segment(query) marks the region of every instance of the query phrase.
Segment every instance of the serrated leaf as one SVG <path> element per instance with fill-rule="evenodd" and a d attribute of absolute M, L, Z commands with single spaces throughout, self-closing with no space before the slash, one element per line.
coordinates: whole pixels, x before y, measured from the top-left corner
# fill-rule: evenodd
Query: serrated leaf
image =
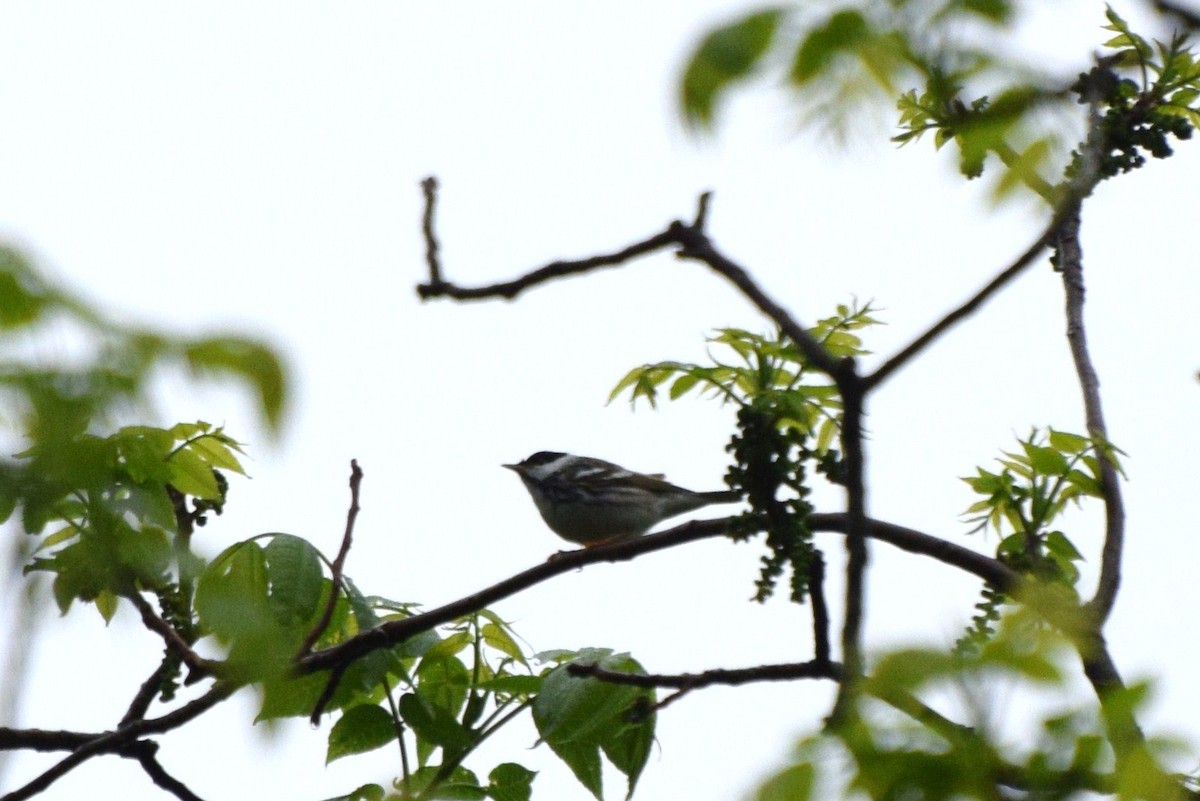
<path fill-rule="evenodd" d="M 695 374 L 684 374 L 675 380 L 672 384 L 669 391 L 669 396 L 671 400 L 676 400 L 692 389 L 700 380 Z"/>
<path fill-rule="evenodd" d="M 504 628 L 494 623 L 487 623 L 482 627 L 481 632 L 484 642 L 491 647 L 502 652 L 521 664 L 527 664 L 526 659 L 520 647 Z"/>
<path fill-rule="evenodd" d="M 1035 470 L 1043 475 L 1052 476 L 1064 475 L 1069 469 L 1069 463 L 1063 455 L 1053 448 L 1033 445 L 1026 443 L 1022 443 Z"/>
<path fill-rule="evenodd" d="M 456 655 L 472 643 L 472 637 L 468 632 L 460 631 L 452 634 L 433 645 L 426 651 L 425 658 L 436 659 Z"/>
<path fill-rule="evenodd" d="M 396 725 L 390 714 L 380 706 L 372 704 L 363 704 L 346 710 L 331 729 L 328 740 L 326 764 L 348 755 L 363 753 L 379 748 L 395 740 L 398 735 Z"/>
<path fill-rule="evenodd" d="M 1079 561 L 1084 559 L 1083 555 L 1079 552 L 1071 541 L 1061 531 L 1050 531 L 1045 540 L 1046 546 L 1050 552 L 1063 558 L 1072 561 Z"/>
<path fill-rule="evenodd" d="M 1048 440 L 1051 447 L 1064 453 L 1076 454 L 1084 452 L 1091 448 L 1092 444 L 1090 438 L 1075 434 L 1050 429 Z"/>
<path fill-rule="evenodd" d="M 219 486 L 211 467 L 192 450 L 182 449 L 172 454 L 168 463 L 170 470 L 169 483 L 182 493 L 207 500 L 220 500 L 221 496 Z"/>

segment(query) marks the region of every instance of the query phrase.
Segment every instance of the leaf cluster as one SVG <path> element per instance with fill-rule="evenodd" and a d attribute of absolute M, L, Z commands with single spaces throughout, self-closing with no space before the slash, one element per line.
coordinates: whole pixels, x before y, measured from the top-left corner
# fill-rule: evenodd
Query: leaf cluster
<path fill-rule="evenodd" d="M 1093 709 L 1060 705 L 1035 721 L 1036 736 L 1015 741 L 995 731 L 989 695 L 998 682 L 1040 688 L 1057 695 L 1066 695 L 1072 649 L 1062 636 L 1039 624 L 1027 610 L 1006 615 L 995 637 L 969 654 L 948 654 L 939 649 L 907 648 L 881 654 L 867 678 L 854 714 L 800 743 L 798 760 L 765 782 L 755 797 L 761 801 L 797 801 L 830 796 L 830 782 L 843 783 L 842 794 L 878 799 L 997 799 L 999 787 L 1029 799 L 1078 799 L 1098 794 L 1125 799 L 1183 799 L 1180 783 L 1161 765 L 1162 743 L 1145 743 L 1117 755 L 1105 734 L 1105 722 Z M 978 714 L 974 726 L 955 724 L 922 698 L 943 698 L 948 695 L 962 697 Z M 1148 692 L 1144 684 L 1116 692 L 1110 702 L 1133 711 L 1143 704 Z"/>
<path fill-rule="evenodd" d="M 694 392 L 738 405 L 737 429 L 726 449 L 734 459 L 725 478 L 728 486 L 745 497 L 750 508 L 731 524 L 730 537 L 746 541 L 756 531 L 766 531 L 767 550 L 755 588 L 754 599 L 761 602 L 771 597 L 786 568 L 791 572 L 791 600 L 803 603 L 808 591 L 808 569 L 816 552 L 806 520 L 811 512 L 808 470 L 810 465 L 834 483 L 842 481 L 840 454 L 830 447 L 840 430 L 842 404 L 835 385 L 828 376 L 813 368 L 798 347 L 781 333 L 768 337 L 728 327 L 709 337 L 711 364 L 662 362 L 635 367 L 613 388 L 609 402 L 627 391 L 632 405 L 642 398 L 653 406 L 663 385 L 668 385 L 668 399 L 675 400 Z M 818 321 L 807 332 L 836 359 L 867 354 L 858 332 L 879 323 L 870 304 L 838 305 L 835 314 Z M 713 354 L 731 352 L 732 359 Z"/>
<path fill-rule="evenodd" d="M 1155 40 L 1152 44 L 1133 30 L 1110 6 L 1105 12 L 1110 23 L 1104 28 L 1118 34 L 1104 43 L 1113 53 L 1089 73 L 1082 74 L 1071 88 L 1081 103 L 1095 106 L 1100 117 L 1098 163 L 1095 168 L 1101 178 L 1108 178 L 1143 166 L 1146 162 L 1145 153 L 1160 160 L 1173 154 L 1169 138 L 1188 140 L 1200 121 L 1200 67 L 1193 52 L 1191 39 L 1183 33 L 1175 33 L 1167 43 Z M 1085 152 L 1076 150 L 1066 174 L 1069 180 L 1083 173 L 1087 164 Z"/>
<path fill-rule="evenodd" d="M 1080 572 L 1075 564 L 1084 558 L 1072 539 L 1054 525 L 1070 503 L 1078 506 L 1085 497 L 1103 499 L 1100 474 L 1102 460 L 1108 460 L 1120 470 L 1116 447 L 1099 439 L 1048 428 L 1044 432 L 1036 429 L 1019 442 L 1020 451 L 1003 453 L 998 471 L 977 468 L 976 475 L 962 478 L 981 499 L 970 505 L 965 513 L 974 533 L 991 529 L 1000 535 L 995 556 L 1009 566 L 1033 578 L 1074 591 Z M 956 645 L 957 653 L 973 653 L 994 634 L 993 626 L 1008 598 L 994 588 L 985 587 L 970 629 Z"/>
<path fill-rule="evenodd" d="M 716 28 L 695 47 L 682 78 L 680 102 L 685 118 L 701 128 L 714 126 L 720 100 L 735 87 L 769 67 L 779 65 L 799 102 L 818 105 L 814 118 L 824 122 L 853 115 L 859 96 L 889 97 L 899 110 L 897 145 L 909 144 L 931 132 L 936 149 L 954 143 L 961 173 L 968 178 L 981 177 L 989 160 L 998 160 L 1004 168 L 994 189 L 1001 198 L 1024 186 L 1055 206 L 1077 181 L 1086 194 L 1096 181 L 1143 166 L 1146 153 L 1158 159 L 1171 155 L 1170 138 L 1188 139 L 1200 121 L 1200 73 L 1189 37 L 1176 32 L 1167 43 L 1151 42 L 1136 34 L 1110 6 L 1105 28 L 1118 34 L 1103 44 L 1114 52 L 1073 85 L 1033 73 L 1028 63 L 1003 57 L 997 49 L 980 50 L 973 42 L 1003 36 L 1017 13 L 1016 5 L 1004 0 L 950 0 L 946 2 L 901 2 L 840 6 L 826 13 L 789 7 L 764 9 Z M 1086 122 L 1072 106 L 1071 97 L 1093 109 L 1100 122 L 1094 145 L 1083 144 L 1068 153 L 1059 132 L 1070 127 L 1062 118 L 1074 118 L 1082 129 Z M 1065 168 L 1062 181 L 1052 177 Z"/>

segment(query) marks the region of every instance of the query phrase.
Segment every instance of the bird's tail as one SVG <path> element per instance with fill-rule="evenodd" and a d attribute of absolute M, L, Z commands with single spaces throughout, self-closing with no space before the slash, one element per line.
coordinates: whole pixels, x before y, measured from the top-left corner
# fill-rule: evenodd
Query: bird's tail
<path fill-rule="evenodd" d="M 736 492 L 725 490 L 727 491 L 717 491 L 697 493 L 708 503 L 732 503 L 742 500 L 742 496 Z"/>

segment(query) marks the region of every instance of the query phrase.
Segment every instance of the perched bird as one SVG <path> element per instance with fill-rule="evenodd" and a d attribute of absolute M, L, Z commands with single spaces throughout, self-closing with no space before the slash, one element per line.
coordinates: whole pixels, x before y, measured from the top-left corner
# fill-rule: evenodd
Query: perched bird
<path fill-rule="evenodd" d="M 668 483 L 661 474 L 640 474 L 603 460 L 555 452 L 541 451 L 516 464 L 502 465 L 518 474 L 548 526 L 562 538 L 588 547 L 638 537 L 665 519 L 715 503 L 728 503 L 740 500 L 739 494 L 730 491 L 696 492 Z"/>

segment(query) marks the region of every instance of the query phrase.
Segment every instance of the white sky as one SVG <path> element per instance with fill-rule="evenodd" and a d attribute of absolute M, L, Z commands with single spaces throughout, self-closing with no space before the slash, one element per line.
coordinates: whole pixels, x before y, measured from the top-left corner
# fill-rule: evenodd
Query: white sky
<path fill-rule="evenodd" d="M 365 467 L 363 509 L 347 570 L 366 592 L 436 605 L 513 574 L 560 548 L 514 477 L 497 466 L 546 448 L 599 456 L 700 489 L 719 487 L 733 411 L 695 400 L 631 414 L 625 404 L 603 405 L 611 385 L 633 365 L 663 358 L 702 359 L 704 334 L 717 326 L 765 327 L 746 303 L 702 268 L 663 255 L 583 280 L 544 287 L 513 303 L 419 305 L 412 287 L 423 278 L 419 179 L 434 172 L 443 182 L 439 224 L 448 279 L 467 284 L 505 279 L 549 261 L 615 249 L 692 214 L 699 191 L 715 190 L 710 233 L 802 321 L 811 322 L 852 297 L 876 299 L 888 324 L 868 340 L 881 357 L 901 346 L 1024 249 L 1038 226 L 1033 206 L 989 207 L 986 185 L 963 183 L 929 143 L 894 151 L 886 125 L 868 129 L 848 150 L 796 131 L 794 111 L 780 92 L 752 91 L 733 103 L 717 136 L 696 140 L 685 133 L 672 106 L 679 67 L 698 35 L 741 3 L 420 3 L 394 0 L 350 3 L 153 3 L 9 2 L 0 7 L 0 234 L 108 309 L 180 331 L 249 329 L 279 344 L 295 371 L 296 406 L 281 444 L 271 446 L 236 393 L 213 389 L 168 390 L 161 420 L 207 418 L 251 444 L 253 481 L 235 481 L 227 514 L 198 537 L 209 553 L 256 533 L 287 530 L 334 553 L 344 520 L 349 458 Z M 1130 454 L 1128 572 L 1108 637 L 1126 678 L 1160 677 L 1149 728 L 1199 740 L 1193 638 L 1197 526 L 1183 508 L 1195 490 L 1200 326 L 1194 313 L 1196 145 L 1182 145 L 1178 157 L 1102 187 L 1084 213 L 1091 335 L 1113 439 Z M 962 542 L 968 491 L 958 480 L 1038 424 L 1080 431 L 1082 416 L 1065 346 L 1058 279 L 1044 263 L 871 398 L 871 513 Z M 600 645 L 630 651 L 655 673 L 809 659 L 808 609 L 749 603 L 760 547 L 715 541 L 559 578 L 494 607 L 538 650 Z M 828 710 L 828 686 L 780 685 L 700 692 L 668 709 L 638 797 L 717 801 L 747 793 Z M 248 693 L 163 740 L 162 763 L 204 799 L 325 798 L 398 773 L 392 749 L 322 767 L 327 725 L 285 724 L 274 741 L 249 728 L 254 706 Z M 93 610 L 79 607 L 38 641 L 19 725 L 84 730 L 113 727 L 162 647 L 125 609 L 106 631 Z M 871 651 L 902 643 L 951 643 L 969 616 L 979 582 L 880 545 L 872 548 L 867 635 Z M 1076 73 L 1104 35 L 1102 3 L 1063 2 L 1024 46 Z M 467 763 L 482 774 L 506 759 L 540 769 L 535 798 L 587 799 L 586 793 L 522 723 Z M 71 773 L 43 797 L 163 798 L 134 764 L 102 757 Z M 8 764 L 0 789 L 13 789 L 56 758 L 22 755 Z M 1076 515 L 1073 536 L 1094 565 L 1098 514 Z M 842 542 L 823 536 L 836 573 Z M 616 773 L 607 776 L 609 799 L 621 794 Z"/>

